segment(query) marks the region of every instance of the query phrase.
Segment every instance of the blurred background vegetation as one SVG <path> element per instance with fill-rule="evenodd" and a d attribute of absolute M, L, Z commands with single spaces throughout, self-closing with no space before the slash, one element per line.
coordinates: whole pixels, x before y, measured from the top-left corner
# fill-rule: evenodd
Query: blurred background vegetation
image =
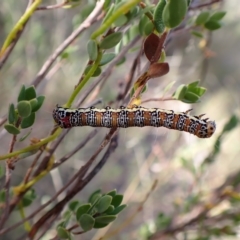
<path fill-rule="evenodd" d="M 202 10 L 227 11 L 226 15 L 223 19 L 223 25 L 218 31 L 206 32 L 205 38 L 199 38 L 191 35 L 189 28 L 183 28 L 170 34 L 166 46 L 166 60 L 170 67 L 170 72 L 163 77 L 150 80 L 147 91 L 142 95 L 142 100 L 171 96 L 178 86 L 200 80 L 200 85 L 208 90 L 197 104 L 187 104 L 180 101 L 163 101 L 147 102 L 141 105 L 148 107 L 155 107 L 177 111 L 185 111 L 193 107 L 193 115 L 205 114 L 212 120 L 216 121 L 217 128 L 215 133 L 210 139 L 199 139 L 191 134 L 160 128 L 135 128 L 121 129 L 119 133 L 118 146 L 101 171 L 73 198 L 85 203 L 91 194 L 99 188 L 104 194 L 114 189 L 124 196 L 123 203 L 128 205 L 113 224 L 102 229 L 92 230 L 85 234 L 75 235 L 73 239 L 98 239 L 105 235 L 110 239 L 148 239 L 152 234 L 152 239 L 220 239 L 239 239 L 240 200 L 239 185 L 233 183 L 240 174 L 240 129 L 238 125 L 223 136 L 218 146 L 217 141 L 225 125 L 234 115 L 239 116 L 240 112 L 240 73 L 239 62 L 240 36 L 240 8 L 237 0 L 219 1 L 204 8 L 194 9 L 188 12 L 188 19 L 195 18 Z M 69 3 L 69 7 L 37 10 L 26 24 L 24 31 L 0 72 L 0 112 L 1 120 L 5 119 L 10 103 L 15 103 L 22 85 L 31 86 L 44 63 L 62 42 L 76 29 L 95 7 L 95 1 L 82 1 L 74 7 Z M 38 95 L 45 95 L 45 101 L 37 116 L 29 138 L 22 142 L 16 142 L 14 149 L 20 149 L 27 146 L 31 138 L 40 139 L 45 138 L 53 128 L 52 111 L 56 104 L 63 105 L 68 99 L 77 84 L 88 61 L 87 44 L 91 34 L 101 25 L 99 20 L 89 27 L 58 57 L 36 89 Z M 109 130 L 100 127 L 93 138 L 79 151 L 57 168 L 51 171 L 33 186 L 37 197 L 25 210 L 25 216 L 28 216 L 56 194 L 92 155 L 96 151 Z M 87 96 L 81 107 L 87 107 L 93 104 L 99 108 L 107 106 L 118 107 L 117 97 L 124 89 L 133 61 L 139 53 L 144 38 L 143 36 L 125 56 L 125 62 L 111 69 L 109 77 L 96 86 Z M 0 45 L 2 46 L 10 31 L 23 14 L 27 6 L 27 1 L 1 1 L 0 16 Z M 55 162 L 68 153 L 95 129 L 89 127 L 71 129 L 55 152 L 54 156 Z M 19 186 L 35 157 L 34 155 L 17 161 L 11 173 L 10 187 Z M 21 225 L 2 235 L 0 239 L 26 239 L 26 226 Z M 0 133 L 0 156 L 7 153 L 12 137 L 2 126 Z M 62 217 L 58 217 L 54 225 L 44 225 L 45 234 L 40 239 L 52 239 L 56 234 L 56 226 Z M 22 217 L 18 210 L 11 213 L 1 230 L 21 221 Z M 60 195 L 45 209 L 30 220 L 31 226 L 47 211 L 62 199 L 67 190 Z M 96 81 L 97 78 L 91 78 L 74 103 L 74 108 L 77 104 Z M 5 189 L 5 163 L 1 160 L 1 187 Z M 146 58 L 142 55 L 140 68 L 134 77 L 135 81 L 146 63 Z M 45 1 L 40 6 L 60 5 L 60 1 Z M 191 6 L 197 6 L 211 1 L 192 0 Z M 128 23 L 128 27 L 139 24 L 139 17 Z M 199 218 L 185 227 L 183 222 L 194 219 L 195 214 Z M 215 158 L 211 155 L 215 148 L 219 151 Z M 157 180 L 157 185 L 154 191 L 150 190 Z M 173 86 L 166 92 L 166 87 L 171 85 Z M 30 130 L 23 130 L 21 134 L 26 133 Z M 219 200 L 211 202 L 211 198 Z M 101 159 L 101 152 L 97 159 Z M 111 53 L 117 50 L 111 49 Z M 207 205 L 213 203 L 212 207 Z M 143 203 L 147 195 L 147 200 Z M 204 215 L 207 208 L 208 212 Z"/>

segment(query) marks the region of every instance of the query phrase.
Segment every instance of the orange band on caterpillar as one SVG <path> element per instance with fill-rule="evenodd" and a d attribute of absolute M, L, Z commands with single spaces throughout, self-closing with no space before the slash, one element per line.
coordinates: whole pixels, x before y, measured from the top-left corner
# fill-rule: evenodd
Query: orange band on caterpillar
<path fill-rule="evenodd" d="M 114 109 L 107 107 L 103 109 L 99 109 L 94 107 L 73 109 L 60 107 L 57 106 L 53 111 L 53 117 L 58 126 L 62 128 L 69 128 L 77 126 L 87 126 L 98 127 L 115 128 L 142 127 L 146 126 L 159 127 L 164 127 L 171 129 L 188 132 L 195 135 L 200 138 L 208 138 L 212 136 L 216 129 L 216 125 L 214 121 L 208 121 L 208 118 L 204 119 L 200 118 L 204 115 L 196 116 L 189 116 L 188 113 L 190 110 L 186 112 L 175 112 L 172 110 L 167 110 L 156 108 L 146 108 L 139 106 L 132 108 L 121 107 L 118 109 Z"/>

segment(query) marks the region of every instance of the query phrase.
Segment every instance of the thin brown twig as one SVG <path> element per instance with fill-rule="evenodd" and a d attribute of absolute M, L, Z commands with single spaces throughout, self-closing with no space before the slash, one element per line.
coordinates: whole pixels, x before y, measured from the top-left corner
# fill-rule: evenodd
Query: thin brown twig
<path fill-rule="evenodd" d="M 214 207 L 215 207 L 224 200 L 229 197 L 226 190 L 229 186 L 236 188 L 237 186 L 234 182 L 239 183 L 238 179 L 239 179 L 240 170 L 239 169 L 238 171 L 228 176 L 224 183 L 213 191 L 211 195 L 210 199 L 207 203 L 203 203 L 199 206 L 198 204 L 190 213 L 188 213 L 183 217 L 178 217 L 174 218 L 170 227 L 166 229 L 164 229 L 153 234 L 149 239 L 151 240 L 155 240 L 160 239 L 165 236 L 169 234 L 173 234 L 182 231 L 193 224 L 197 223 L 199 221 L 204 218 L 205 219 L 210 210 Z"/>
<path fill-rule="evenodd" d="M 108 142 L 110 135 L 115 132 L 112 128 L 109 133 L 105 138 L 105 139 L 100 147 L 84 166 L 82 166 L 78 172 L 73 177 L 78 179 L 78 180 L 69 191 L 65 198 L 59 202 L 50 210 L 44 215 L 33 225 L 31 230 L 28 236 L 32 239 L 41 227 L 45 222 L 47 220 L 52 220 L 51 223 L 53 221 L 52 217 L 55 217 L 60 214 L 60 213 L 67 202 L 73 197 L 81 190 L 85 187 L 85 186 L 96 174 L 107 159 L 117 146 L 116 141 L 117 140 L 113 138 L 109 147 L 105 153 L 102 159 L 97 165 L 89 174 L 84 180 L 82 180 L 84 176 L 96 158 Z"/>
<path fill-rule="evenodd" d="M 35 87 L 39 85 L 39 84 L 43 79 L 47 73 L 50 69 L 53 64 L 61 53 L 78 37 L 84 30 L 90 27 L 93 23 L 97 21 L 97 18 L 101 11 L 103 3 L 103 1 L 99 2 L 98 2 L 95 8 L 92 12 L 76 30 L 72 32 L 72 33 L 49 57 L 45 62 L 40 70 L 37 74 L 35 78 L 32 82 L 31 84 L 35 86 Z"/>
<path fill-rule="evenodd" d="M 43 152 L 41 149 L 38 154 L 36 156 L 30 167 L 28 168 L 26 174 L 25 174 L 23 182 L 26 184 L 29 180 L 31 174 L 34 168 L 41 156 Z"/>
<path fill-rule="evenodd" d="M 64 163 L 64 162 L 70 158 L 81 149 L 96 135 L 98 131 L 95 129 L 88 135 L 87 136 L 81 143 L 80 143 L 71 151 L 64 156 L 55 163 L 52 168 L 53 169 L 59 166 Z"/>

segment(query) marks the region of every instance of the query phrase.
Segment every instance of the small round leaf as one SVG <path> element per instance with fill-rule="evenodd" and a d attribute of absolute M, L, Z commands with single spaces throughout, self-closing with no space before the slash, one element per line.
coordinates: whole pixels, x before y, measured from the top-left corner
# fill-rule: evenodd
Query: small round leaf
<path fill-rule="evenodd" d="M 115 189 L 111 191 L 106 194 L 107 195 L 114 197 L 116 195 L 117 191 L 116 189 Z"/>
<path fill-rule="evenodd" d="M 102 57 L 101 61 L 100 62 L 99 66 L 102 66 L 108 63 L 114 59 L 116 55 L 115 53 L 105 53 Z"/>
<path fill-rule="evenodd" d="M 11 124 L 5 124 L 4 127 L 8 133 L 15 135 L 19 134 L 20 132 L 20 130 L 13 125 Z"/>
<path fill-rule="evenodd" d="M 150 21 L 145 25 L 144 29 L 144 33 L 147 37 L 149 35 L 153 32 L 154 26 L 154 24 Z"/>
<path fill-rule="evenodd" d="M 118 17 L 114 23 L 114 24 L 116 27 L 120 27 L 127 23 L 128 19 L 125 15 L 120 15 L 122 16 Z"/>
<path fill-rule="evenodd" d="M 23 85 L 18 96 L 18 102 L 25 100 L 26 100 L 25 95 L 25 86 Z"/>
<path fill-rule="evenodd" d="M 34 124 L 35 118 L 35 113 L 31 113 L 31 115 L 26 118 L 23 119 L 21 123 L 21 128 L 24 128 L 22 129 L 30 127 Z"/>
<path fill-rule="evenodd" d="M 9 108 L 8 117 L 8 121 L 10 124 L 14 124 L 17 120 L 17 113 L 16 115 L 14 104 L 10 104 Z"/>
<path fill-rule="evenodd" d="M 31 109 L 33 109 L 37 107 L 38 103 L 38 102 L 37 98 L 35 98 L 29 101 L 31 106 Z"/>
<path fill-rule="evenodd" d="M 194 103 L 198 101 L 199 100 L 199 96 L 191 92 L 187 92 L 184 97 L 184 98 L 180 100 L 187 103 Z"/>
<path fill-rule="evenodd" d="M 58 236 L 62 239 L 70 239 L 70 235 L 69 231 L 66 231 L 68 230 L 60 226 L 58 226 L 57 231 Z"/>
<path fill-rule="evenodd" d="M 210 20 L 208 21 L 204 24 L 204 27 L 211 31 L 217 30 L 217 29 L 221 28 L 221 23 L 217 22 L 219 21 Z"/>
<path fill-rule="evenodd" d="M 106 227 L 108 224 L 107 222 L 107 224 L 105 223 L 95 222 L 94 227 L 94 228 L 98 229 Z"/>
<path fill-rule="evenodd" d="M 31 112 L 31 105 L 29 101 L 20 101 L 19 103 L 18 101 L 17 110 L 18 108 L 18 113 L 21 117 L 25 118 L 29 116 L 30 116 Z"/>
<path fill-rule="evenodd" d="M 96 77 L 100 75 L 101 73 L 101 68 L 99 67 L 97 67 L 95 71 L 92 76 L 92 77 Z M 89 66 L 87 66 L 85 70 L 85 74 L 87 74 L 92 67 L 90 64 Z"/>
<path fill-rule="evenodd" d="M 96 207 L 98 213 L 102 213 L 108 209 L 108 208 L 111 204 L 113 198 L 111 196 L 107 195 L 106 195 L 102 197 L 101 197 L 97 203 L 95 207 Z"/>
<path fill-rule="evenodd" d="M 113 221 L 117 218 L 115 215 L 107 215 L 105 216 L 100 216 L 95 218 L 95 221 L 100 223 L 107 224 Z"/>
<path fill-rule="evenodd" d="M 89 58 L 90 60 L 95 61 L 97 59 L 98 53 L 98 49 L 97 44 L 95 40 L 90 40 L 88 43 L 87 47 Z"/>
<path fill-rule="evenodd" d="M 25 90 L 25 94 L 26 100 L 30 100 L 36 98 L 36 93 L 35 88 L 36 87 L 32 86 L 30 87 Z"/>
<path fill-rule="evenodd" d="M 38 96 L 37 99 L 38 103 L 37 104 L 34 108 L 32 106 L 32 112 L 34 112 L 38 111 L 41 107 L 45 99 L 45 96 Z"/>
<path fill-rule="evenodd" d="M 70 202 L 68 206 L 69 209 L 73 212 L 75 212 L 77 208 L 78 208 L 80 204 L 78 200 L 74 200 Z"/>
<path fill-rule="evenodd" d="M 104 212 L 107 214 L 111 214 L 112 216 L 111 212 L 112 213 L 114 209 L 115 209 L 113 205 L 110 205 L 106 211 Z"/>
<path fill-rule="evenodd" d="M 90 196 L 88 200 L 89 203 L 93 203 L 92 204 L 102 196 L 101 191 L 99 188 L 98 190 L 94 191 Z"/>
<path fill-rule="evenodd" d="M 115 208 L 111 213 L 111 215 L 116 215 L 120 213 L 125 207 L 126 209 L 126 206 L 128 205 L 124 204 L 122 205 L 121 205 Z"/>
<path fill-rule="evenodd" d="M 122 33 L 120 32 L 116 32 L 112 34 L 111 34 L 104 38 L 102 42 L 100 43 L 100 47 L 103 49 L 109 49 L 115 46 L 121 41 L 122 37 Z"/>
<path fill-rule="evenodd" d="M 209 20 L 220 21 L 226 14 L 226 12 L 224 11 L 221 11 L 214 13 L 210 18 Z"/>
<path fill-rule="evenodd" d="M 187 4 L 186 0 L 176 0 L 178 1 L 173 0 L 169 0 L 164 8 L 162 16 L 163 20 L 164 23 L 166 27 L 171 28 L 177 27 L 181 23 L 184 18 L 187 11 Z"/>
<path fill-rule="evenodd" d="M 77 211 L 76 212 L 76 218 L 79 222 L 82 215 L 87 213 L 91 207 L 91 204 L 87 203 L 89 204 L 84 204 L 78 207 Z"/>
<path fill-rule="evenodd" d="M 195 21 L 195 24 L 198 25 L 202 25 L 206 23 L 209 19 L 210 15 L 210 12 L 206 11 L 202 12 L 197 16 L 197 17 Z"/>
<path fill-rule="evenodd" d="M 186 85 L 183 84 L 179 86 L 176 91 L 173 95 L 174 98 L 179 100 L 183 99 L 187 91 L 187 89 Z"/>
<path fill-rule="evenodd" d="M 79 222 L 81 226 L 84 231 L 88 231 L 92 229 L 95 223 L 95 219 L 90 215 L 88 214 L 84 214 L 80 217 Z"/>
<path fill-rule="evenodd" d="M 112 200 L 111 205 L 112 205 L 116 208 L 117 207 L 121 204 L 123 199 L 123 195 L 118 194 L 114 196 Z"/>

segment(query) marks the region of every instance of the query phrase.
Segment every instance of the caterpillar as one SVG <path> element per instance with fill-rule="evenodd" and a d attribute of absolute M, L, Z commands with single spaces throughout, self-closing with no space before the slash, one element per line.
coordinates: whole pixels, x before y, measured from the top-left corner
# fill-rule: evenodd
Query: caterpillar
<path fill-rule="evenodd" d="M 214 121 L 208 121 L 208 118 L 202 119 L 203 114 L 198 116 L 191 116 L 187 114 L 193 109 L 183 112 L 175 112 L 172 110 L 168 110 L 156 108 L 146 108 L 139 106 L 135 106 L 132 108 L 121 107 L 118 109 L 112 109 L 111 107 L 107 107 L 103 109 L 99 109 L 94 107 L 73 109 L 60 107 L 57 105 L 53 112 L 53 117 L 57 125 L 62 128 L 69 128 L 77 126 L 84 126 L 101 127 L 112 128 L 117 127 L 117 128 L 140 127 L 148 126 L 157 127 L 164 127 L 171 129 L 188 132 L 200 138 L 208 138 L 212 136 L 216 129 L 216 125 Z"/>

